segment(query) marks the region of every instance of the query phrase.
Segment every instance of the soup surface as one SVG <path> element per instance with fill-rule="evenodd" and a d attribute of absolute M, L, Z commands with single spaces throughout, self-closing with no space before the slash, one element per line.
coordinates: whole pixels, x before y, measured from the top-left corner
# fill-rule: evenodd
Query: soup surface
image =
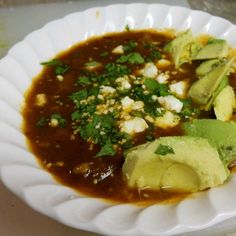
<path fill-rule="evenodd" d="M 26 103 L 23 114 L 25 120 L 23 128 L 28 140 L 30 147 L 37 157 L 41 164 L 61 182 L 85 194 L 121 202 L 162 201 L 184 198 L 187 194 L 162 190 L 157 192 L 146 189 L 141 190 L 129 188 L 123 178 L 121 169 L 124 162 L 123 152 L 127 149 L 162 136 L 182 135 L 181 122 L 204 117 L 215 117 L 211 112 L 202 112 L 186 96 L 186 90 L 197 79 L 195 71 L 200 62 L 186 63 L 176 70 L 170 55 L 162 49 L 173 37 L 172 33 L 143 30 L 108 34 L 103 36 L 90 39 L 73 47 L 50 61 L 42 63 L 45 67 L 41 73 L 34 81 L 26 96 Z M 172 107 L 168 108 L 164 102 L 157 98 L 166 97 L 173 101 Z M 174 85 L 179 83 L 183 85 L 180 92 Z M 153 75 L 158 79 L 152 80 Z M 231 79 L 236 75 L 232 74 Z"/>

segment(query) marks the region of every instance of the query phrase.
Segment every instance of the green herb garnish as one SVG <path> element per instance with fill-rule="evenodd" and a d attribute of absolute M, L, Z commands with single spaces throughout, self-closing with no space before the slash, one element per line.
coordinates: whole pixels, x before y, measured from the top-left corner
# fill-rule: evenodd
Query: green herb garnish
<path fill-rule="evenodd" d="M 147 78 L 146 80 L 145 78 L 144 84 L 148 90 L 152 91 L 155 95 L 160 96 L 166 96 L 170 94 L 169 91 L 168 85 L 166 84 L 161 84 L 156 81 L 157 80 Z"/>
<path fill-rule="evenodd" d="M 131 30 L 128 24 L 126 24 L 125 29 L 127 32 L 131 32 L 129 31 Z"/>
<path fill-rule="evenodd" d="M 106 52 L 102 52 L 99 56 L 101 57 L 105 57 L 109 55 L 109 53 L 105 51 Z"/>
<path fill-rule="evenodd" d="M 47 121 L 48 121 L 46 117 L 40 117 L 36 124 L 37 127 L 40 128 L 44 127 L 47 123 Z"/>
<path fill-rule="evenodd" d="M 86 76 L 80 76 L 77 81 L 76 84 L 79 85 L 90 85 L 91 83 L 90 78 Z"/>
<path fill-rule="evenodd" d="M 160 144 L 157 148 L 155 152 L 155 154 L 164 155 L 171 154 L 175 154 L 174 150 L 172 149 L 174 148 L 168 147 L 170 146 Z"/>
<path fill-rule="evenodd" d="M 131 39 L 128 43 L 123 46 L 123 50 L 126 52 L 130 52 L 134 50 L 137 46 L 137 42 L 136 42 L 132 40 Z"/>
<path fill-rule="evenodd" d="M 66 73 L 69 69 L 69 66 L 65 64 L 63 64 L 60 60 L 56 59 L 52 59 L 51 61 L 43 62 L 40 64 L 42 65 L 51 67 L 55 67 L 55 74 L 58 75 L 62 75 Z"/>
<path fill-rule="evenodd" d="M 107 156 L 114 156 L 116 152 L 115 151 L 110 139 L 108 139 L 105 143 L 101 148 L 101 149 L 96 155 L 96 157 Z"/>
<path fill-rule="evenodd" d="M 130 53 L 126 55 L 123 55 L 117 59 L 117 63 L 123 63 L 121 64 L 125 63 L 136 64 L 141 64 L 145 62 L 144 58 L 138 53 L 136 52 L 132 53 Z"/>
<path fill-rule="evenodd" d="M 101 65 L 101 63 L 96 61 L 92 61 L 85 63 L 85 66 L 88 67 L 97 67 Z"/>

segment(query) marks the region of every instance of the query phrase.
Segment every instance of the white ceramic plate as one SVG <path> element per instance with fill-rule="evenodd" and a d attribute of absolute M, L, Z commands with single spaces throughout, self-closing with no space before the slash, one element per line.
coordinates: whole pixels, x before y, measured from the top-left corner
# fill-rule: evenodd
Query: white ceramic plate
<path fill-rule="evenodd" d="M 69 226 L 108 235 L 131 235 L 135 236 L 150 235 L 170 235 L 199 230 L 210 226 L 236 215 L 236 176 L 232 176 L 229 182 L 218 188 L 196 194 L 192 197 L 174 205 L 152 205 L 145 208 L 127 204 L 113 204 L 97 199 L 80 195 L 69 188 L 59 184 L 44 170 L 38 164 L 34 156 L 28 149 L 21 128 L 22 117 L 20 111 L 21 106 L 24 100 L 24 93 L 30 85 L 32 80 L 41 70 L 40 62 L 45 61 L 53 57 L 58 53 L 69 48 L 74 44 L 91 36 L 113 31 L 123 31 L 127 23 L 132 29 L 147 28 L 161 29 L 171 27 L 181 31 L 190 27 L 195 34 L 208 33 L 217 37 L 225 38 L 232 46 L 236 47 L 236 27 L 226 20 L 198 11 L 193 11 L 180 7 L 172 7 L 156 4 L 131 4 L 129 5 L 113 5 L 102 8 L 95 8 L 69 15 L 59 20 L 51 22 L 42 28 L 28 35 L 24 40 L 13 47 L 5 58 L 0 61 L 0 168 L 1 178 L 4 184 L 33 208 Z"/>

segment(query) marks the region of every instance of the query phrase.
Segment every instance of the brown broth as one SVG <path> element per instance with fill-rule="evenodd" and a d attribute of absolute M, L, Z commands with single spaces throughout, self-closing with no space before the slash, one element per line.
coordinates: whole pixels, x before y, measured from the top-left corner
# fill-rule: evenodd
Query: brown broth
<path fill-rule="evenodd" d="M 70 125 L 63 128 L 57 128 L 47 127 L 37 128 L 36 124 L 40 116 L 49 116 L 53 111 L 62 114 L 65 119 L 69 121 L 74 105 L 68 98 L 68 95 L 78 90 L 74 85 L 78 76 L 84 71 L 84 64 L 88 62 L 88 58 L 105 64 L 113 61 L 117 59 L 117 55 L 111 55 L 110 58 L 98 56 L 105 51 L 110 51 L 116 46 L 132 40 L 136 41 L 140 45 L 153 41 L 158 43 L 160 50 L 171 39 L 171 35 L 146 30 L 129 32 L 115 33 L 91 39 L 83 43 L 77 45 L 56 57 L 70 66 L 70 70 L 64 76 L 63 82 L 58 82 L 52 68 L 45 68 L 42 72 L 34 81 L 26 96 L 26 106 L 23 111 L 24 121 L 23 129 L 28 141 L 30 148 L 44 168 L 46 168 L 58 181 L 79 191 L 87 195 L 111 200 L 119 202 L 164 202 L 184 198 L 187 194 L 175 192 L 163 191 L 158 192 L 145 190 L 141 191 L 128 188 L 126 183 L 123 179 L 121 169 L 124 159 L 121 151 L 113 157 L 93 158 L 100 148 L 96 146 L 90 151 L 90 144 L 78 136 L 74 137 L 72 135 L 73 131 Z M 195 71 L 197 63 L 183 65 L 184 73 L 178 73 L 170 79 L 180 80 L 184 79 L 188 79 L 192 81 L 196 80 Z M 172 129 L 160 129 L 156 130 L 156 137 L 182 134 L 182 129 L 178 126 Z M 35 106 L 35 96 L 40 93 L 45 93 L 47 96 L 47 103 L 44 107 Z M 138 144 L 146 142 L 145 133 L 141 133 L 136 138 L 136 144 Z M 147 54 L 141 46 L 138 46 L 137 51 L 143 55 Z M 77 169 L 81 171 L 81 164 L 85 169 L 84 174 L 75 174 Z M 140 69 L 140 65 L 131 65 L 132 70 Z M 58 105 L 58 95 L 60 98 L 60 102 L 63 102 L 63 106 Z M 172 64 L 167 70 L 173 70 Z"/>

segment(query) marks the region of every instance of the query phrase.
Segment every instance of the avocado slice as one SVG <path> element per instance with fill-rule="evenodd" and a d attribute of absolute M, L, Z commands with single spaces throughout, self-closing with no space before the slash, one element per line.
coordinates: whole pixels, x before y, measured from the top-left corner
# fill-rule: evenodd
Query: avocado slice
<path fill-rule="evenodd" d="M 217 59 L 210 59 L 212 60 L 208 60 L 201 63 L 196 69 L 196 75 L 201 78 L 202 77 L 211 71 L 215 68 L 221 63 L 222 63 L 221 60 Z"/>
<path fill-rule="evenodd" d="M 228 85 L 218 94 L 213 103 L 214 112 L 218 120 L 226 121 L 230 120 L 233 114 L 233 111 L 235 107 L 235 94 L 233 88 L 230 86 Z"/>
<path fill-rule="evenodd" d="M 173 137 L 163 137 L 151 142 L 126 152 L 124 165 L 123 165 L 122 170 L 123 174 L 126 179 L 129 186 L 132 187 L 137 187 L 138 189 L 149 188 L 153 190 L 158 190 L 162 189 L 189 192 L 194 192 L 198 191 L 221 184 L 226 180 L 229 175 L 229 171 L 223 164 L 216 149 L 211 146 L 205 138 L 181 136 L 177 137 L 171 136 Z"/>
<path fill-rule="evenodd" d="M 210 110 L 211 107 L 213 103 L 218 95 L 225 87 L 229 85 L 229 81 L 227 76 L 224 76 L 217 89 L 213 92 L 212 96 L 208 102 L 203 108 L 207 111 Z"/>
<path fill-rule="evenodd" d="M 191 122 L 187 122 L 183 124 L 184 134 L 188 136 L 206 138 L 211 145 L 217 149 L 220 155 L 220 157 L 226 168 L 232 161 L 236 159 L 236 123 L 232 122 L 224 122 L 219 120 L 207 119 L 198 119 L 200 120 L 195 120 Z"/>
<path fill-rule="evenodd" d="M 164 48 L 164 51 L 168 52 L 171 54 L 176 68 L 179 68 L 182 64 L 190 61 L 192 57 L 192 55 L 194 55 L 198 52 L 199 48 L 199 45 L 196 43 L 191 31 L 192 30 L 187 30 L 179 35 L 174 39 L 167 44 Z"/>
<path fill-rule="evenodd" d="M 222 39 L 210 39 L 206 45 L 201 49 L 199 51 L 192 59 L 195 60 L 203 60 L 217 58 L 221 58 L 226 57 L 228 56 L 229 48 L 227 41 Z"/>
<path fill-rule="evenodd" d="M 225 77 L 229 72 L 232 65 L 236 57 L 234 57 L 229 60 L 226 61 L 222 64 L 221 64 L 212 70 L 200 79 L 193 83 L 189 90 L 188 95 L 194 102 L 205 107 L 207 105 L 206 111 L 210 106 L 209 101 L 213 102 L 212 99 L 211 99 L 216 91 L 220 92 L 218 88 L 221 83 L 225 78 Z"/>

